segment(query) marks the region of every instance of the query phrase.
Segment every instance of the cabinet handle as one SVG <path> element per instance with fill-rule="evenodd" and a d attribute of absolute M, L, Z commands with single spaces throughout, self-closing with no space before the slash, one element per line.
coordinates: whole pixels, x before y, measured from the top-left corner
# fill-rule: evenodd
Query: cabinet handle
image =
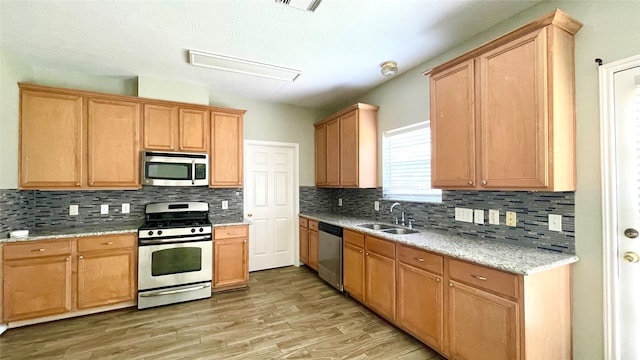
<path fill-rule="evenodd" d="M 482 180 L 481 183 L 483 185 L 487 185 L 487 181 L 486 180 Z"/>
<path fill-rule="evenodd" d="M 113 242 L 109 241 L 111 242 L 101 243 L 101 245 L 112 245 L 115 243 Z"/>
<path fill-rule="evenodd" d="M 30 251 L 32 252 L 44 252 L 45 250 L 45 248 L 38 248 L 40 249 L 34 249 Z"/>
<path fill-rule="evenodd" d="M 473 181 L 469 180 L 468 183 L 469 185 L 473 185 Z"/>
<path fill-rule="evenodd" d="M 483 281 L 487 281 L 489 279 L 487 278 L 482 276 L 471 274 L 472 277 L 479 280 Z"/>
<path fill-rule="evenodd" d="M 83 259 L 85 258 L 81 255 L 77 258 L 79 259 Z"/>
<path fill-rule="evenodd" d="M 416 257 L 415 260 L 420 262 L 424 262 L 424 260 L 425 259 L 421 258 Z"/>
<path fill-rule="evenodd" d="M 227 235 L 230 236 L 234 236 L 237 234 L 235 232 L 229 233 L 228 231 Z"/>

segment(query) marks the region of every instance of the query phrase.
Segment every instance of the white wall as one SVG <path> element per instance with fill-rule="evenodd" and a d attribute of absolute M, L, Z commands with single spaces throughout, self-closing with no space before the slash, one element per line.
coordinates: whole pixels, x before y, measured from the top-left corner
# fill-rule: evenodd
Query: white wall
<path fill-rule="evenodd" d="M 640 1 L 545 1 L 480 34 L 362 96 L 342 104 L 344 106 L 357 101 L 379 105 L 379 132 L 429 119 L 429 83 L 422 72 L 487 42 L 557 8 L 562 10 L 582 22 L 584 26 L 577 34 L 575 40 L 577 139 L 576 243 L 576 250 L 581 259 L 573 268 L 573 309 L 574 359 L 603 359 L 603 292 L 600 179 L 598 69 L 593 59 L 602 58 L 605 63 L 631 56 L 640 53 Z"/>

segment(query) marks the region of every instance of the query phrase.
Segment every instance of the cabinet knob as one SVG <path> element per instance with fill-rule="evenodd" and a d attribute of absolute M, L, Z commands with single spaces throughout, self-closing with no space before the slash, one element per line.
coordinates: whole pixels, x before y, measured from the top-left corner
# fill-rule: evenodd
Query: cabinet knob
<path fill-rule="evenodd" d="M 473 185 L 473 181 L 471 180 L 469 180 L 468 183 L 469 185 Z"/>
<path fill-rule="evenodd" d="M 487 185 L 487 181 L 486 180 L 482 180 L 481 183 L 483 185 Z"/>
<path fill-rule="evenodd" d="M 246 239 L 242 242 L 247 243 L 247 240 Z"/>
<path fill-rule="evenodd" d="M 93 186 L 94 183 L 92 182 L 90 182 L 89 185 Z"/>
<path fill-rule="evenodd" d="M 359 250 L 359 253 L 363 253 L 363 250 Z"/>
<path fill-rule="evenodd" d="M 112 245 L 115 243 L 113 242 L 109 241 L 111 242 L 101 243 L 101 245 Z"/>
<path fill-rule="evenodd" d="M 442 279 L 438 278 L 437 277 L 436 282 L 440 282 L 441 280 Z"/>
<path fill-rule="evenodd" d="M 80 186 L 80 182 L 76 182 L 76 186 Z"/>
<path fill-rule="evenodd" d="M 449 282 L 449 286 L 452 287 L 453 287 L 453 283 Z"/>
<path fill-rule="evenodd" d="M 71 258 L 67 257 L 66 256 L 65 261 L 69 261 L 70 259 Z"/>
<path fill-rule="evenodd" d="M 44 252 L 45 250 L 45 248 L 41 248 L 32 250 L 30 251 L 34 252 Z"/>
<path fill-rule="evenodd" d="M 369 256 L 369 253 L 367 252 L 364 254 L 367 256 Z"/>
<path fill-rule="evenodd" d="M 421 258 L 416 257 L 415 260 L 419 262 L 424 262 L 424 260 L 425 259 Z"/>
<path fill-rule="evenodd" d="M 81 255 L 77 258 L 79 259 L 83 259 L 85 258 Z"/>

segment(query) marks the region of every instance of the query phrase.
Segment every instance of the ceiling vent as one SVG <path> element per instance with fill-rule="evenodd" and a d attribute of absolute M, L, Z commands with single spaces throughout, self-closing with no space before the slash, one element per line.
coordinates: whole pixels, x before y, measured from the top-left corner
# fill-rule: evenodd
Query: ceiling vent
<path fill-rule="evenodd" d="M 191 50 L 189 50 L 189 62 L 193 65 L 220 70 L 233 72 L 291 82 L 295 80 L 300 76 L 302 71 L 253 61 L 249 60 Z"/>
<path fill-rule="evenodd" d="M 275 0 L 276 3 L 280 3 L 300 10 L 314 12 L 320 4 L 321 0 Z"/>

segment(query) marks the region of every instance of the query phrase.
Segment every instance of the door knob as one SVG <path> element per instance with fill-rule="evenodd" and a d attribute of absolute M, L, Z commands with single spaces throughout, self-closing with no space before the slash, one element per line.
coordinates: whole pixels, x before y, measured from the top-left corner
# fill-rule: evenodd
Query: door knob
<path fill-rule="evenodd" d="M 626 230 L 625 228 L 624 235 L 628 238 L 633 239 L 638 237 L 639 234 L 637 230 L 632 228 L 627 228 Z"/>
<path fill-rule="evenodd" d="M 626 252 L 623 257 L 625 261 L 629 262 L 630 263 L 638 263 L 640 260 L 640 255 L 634 252 Z"/>
<path fill-rule="evenodd" d="M 248 217 L 252 217 L 252 213 L 248 213 L 247 215 Z"/>

